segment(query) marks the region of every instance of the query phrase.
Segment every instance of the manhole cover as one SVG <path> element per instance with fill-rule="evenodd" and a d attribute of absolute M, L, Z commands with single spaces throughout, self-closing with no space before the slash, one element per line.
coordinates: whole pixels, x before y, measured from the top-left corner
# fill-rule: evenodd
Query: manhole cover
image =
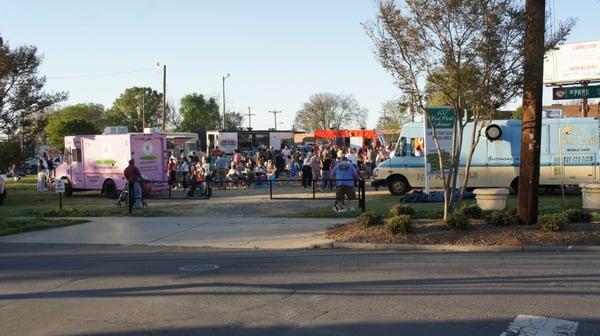
<path fill-rule="evenodd" d="M 219 266 L 218 265 L 206 264 L 200 264 L 198 265 L 185 265 L 178 268 L 180 271 L 191 272 L 202 272 L 214 270 L 219 268 Z"/>

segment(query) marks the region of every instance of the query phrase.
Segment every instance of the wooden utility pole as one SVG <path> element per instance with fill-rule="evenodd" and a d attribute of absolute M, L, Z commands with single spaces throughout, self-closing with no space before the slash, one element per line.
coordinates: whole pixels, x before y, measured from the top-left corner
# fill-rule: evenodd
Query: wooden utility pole
<path fill-rule="evenodd" d="M 545 0 L 526 0 L 524 55 L 524 78 L 522 128 L 521 141 L 520 170 L 518 188 L 518 210 L 519 224 L 531 225 L 537 223 L 538 207 L 538 195 L 540 160 L 541 124 L 542 114 L 543 74 L 544 52 L 545 8 Z"/>
<path fill-rule="evenodd" d="M 167 106 L 166 103 L 166 65 L 163 65 L 163 97 L 162 116 L 162 131 L 166 133 L 166 122 L 167 118 L 166 111 Z"/>
<path fill-rule="evenodd" d="M 282 113 L 281 111 L 269 111 L 270 114 L 271 112 L 274 116 L 274 130 L 277 130 L 277 114 Z"/>
<path fill-rule="evenodd" d="M 248 106 L 248 113 L 246 114 L 248 117 L 248 128 L 250 129 L 252 128 L 251 123 L 251 117 L 255 115 L 251 113 L 251 108 L 252 107 Z"/>
<path fill-rule="evenodd" d="M 142 104 L 141 109 L 142 127 L 142 132 L 144 132 L 145 126 L 145 88 L 142 92 Z"/>

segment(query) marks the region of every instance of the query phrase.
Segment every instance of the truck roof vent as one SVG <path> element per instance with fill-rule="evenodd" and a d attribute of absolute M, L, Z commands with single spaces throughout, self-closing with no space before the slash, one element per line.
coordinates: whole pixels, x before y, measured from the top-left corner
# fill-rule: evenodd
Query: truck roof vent
<path fill-rule="evenodd" d="M 128 130 L 127 126 L 107 126 L 109 127 L 105 127 L 103 134 L 105 135 L 122 134 L 127 134 L 128 132 Z"/>

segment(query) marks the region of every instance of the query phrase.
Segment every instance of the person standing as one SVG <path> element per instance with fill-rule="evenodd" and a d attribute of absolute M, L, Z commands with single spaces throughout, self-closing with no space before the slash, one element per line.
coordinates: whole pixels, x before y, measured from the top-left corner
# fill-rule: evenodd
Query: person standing
<path fill-rule="evenodd" d="M 323 192 L 325 191 L 327 186 L 329 185 L 329 189 L 333 191 L 333 183 L 331 180 L 331 169 L 332 161 L 329 157 L 325 157 L 322 161 L 321 166 L 321 177 L 322 181 L 321 186 L 321 191 Z"/>
<path fill-rule="evenodd" d="M 224 188 L 225 186 L 226 178 L 228 171 L 228 160 L 224 157 L 223 153 L 219 153 L 219 155 L 216 160 L 215 162 L 215 166 L 217 173 L 217 178 L 219 182 L 219 188 Z"/>
<path fill-rule="evenodd" d="M 302 172 L 302 185 L 305 189 L 306 188 L 311 185 L 313 177 L 312 173 L 312 169 L 314 158 L 313 154 L 311 151 L 304 160 L 301 172 Z"/>
<path fill-rule="evenodd" d="M 142 208 L 142 197 L 141 182 L 142 176 L 139 169 L 135 165 L 134 159 L 130 159 L 128 163 L 130 164 L 126 167 L 124 171 L 124 175 L 128 183 L 133 186 L 134 194 L 134 208 L 138 209 Z"/>
<path fill-rule="evenodd" d="M 332 175 L 335 181 L 336 187 L 336 200 L 333 208 L 335 212 L 342 212 L 347 211 L 344 206 L 344 198 L 347 197 L 351 201 L 355 198 L 354 181 L 359 176 L 354 165 L 350 163 L 346 157 L 342 157 L 342 160 L 337 164 L 333 170 Z"/>

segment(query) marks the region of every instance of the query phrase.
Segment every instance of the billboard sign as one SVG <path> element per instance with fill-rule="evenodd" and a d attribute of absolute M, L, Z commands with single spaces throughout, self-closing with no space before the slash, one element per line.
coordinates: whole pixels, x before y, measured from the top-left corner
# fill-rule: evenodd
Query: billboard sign
<path fill-rule="evenodd" d="M 557 49 L 548 51 L 545 55 L 544 62 L 544 84 L 576 83 L 583 81 L 591 81 L 600 80 L 600 41 L 594 41 L 580 43 L 560 45 Z"/>

